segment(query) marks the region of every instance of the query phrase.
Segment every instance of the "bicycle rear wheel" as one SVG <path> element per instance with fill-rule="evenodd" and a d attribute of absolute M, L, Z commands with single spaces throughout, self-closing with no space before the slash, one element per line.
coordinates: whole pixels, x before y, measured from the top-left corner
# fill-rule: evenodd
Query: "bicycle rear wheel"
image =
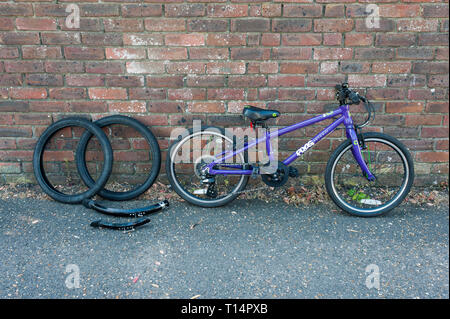
<path fill-rule="evenodd" d="M 399 205 L 410 191 L 414 177 L 414 170 L 412 158 L 409 152 L 401 142 L 390 136 L 381 133 L 369 132 L 363 134 L 366 148 L 361 150 L 364 159 L 370 170 L 377 178 L 373 181 L 368 181 L 352 154 L 352 145 L 350 140 L 344 141 L 333 153 L 328 162 L 325 175 L 325 182 L 327 191 L 334 203 L 346 212 L 354 215 L 368 217 L 381 215 L 391 210 Z"/>
<path fill-rule="evenodd" d="M 212 162 L 216 156 L 225 152 L 231 151 L 235 145 L 231 139 L 225 135 L 222 129 L 212 127 L 208 127 L 198 132 L 191 132 L 188 136 L 184 137 L 173 143 L 169 149 L 166 159 L 166 172 L 170 183 L 177 194 L 190 203 L 202 207 L 215 207 L 222 206 L 234 200 L 245 187 L 248 181 L 248 176 L 242 175 L 218 175 L 202 176 L 202 169 L 207 164 Z M 244 155 L 240 153 L 226 162 L 240 165 L 244 164 Z M 225 165 L 219 169 L 227 169 Z"/>

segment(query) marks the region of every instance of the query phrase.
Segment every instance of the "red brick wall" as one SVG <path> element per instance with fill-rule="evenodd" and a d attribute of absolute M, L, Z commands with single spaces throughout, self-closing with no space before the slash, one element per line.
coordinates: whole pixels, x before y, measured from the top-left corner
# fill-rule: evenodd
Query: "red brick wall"
<path fill-rule="evenodd" d="M 372 129 L 385 132 L 401 139 L 413 152 L 418 174 L 417 184 L 428 184 L 447 180 L 449 155 L 448 136 L 449 117 L 448 90 L 448 5 L 445 0 L 285 0 L 266 1 L 254 0 L 165 0 L 112 0 L 56 1 L 0 0 L 0 183 L 31 179 L 31 161 L 34 143 L 43 129 L 63 114 L 88 114 L 95 118 L 118 112 L 139 118 L 151 126 L 163 149 L 167 147 L 171 127 L 188 125 L 196 117 L 212 125 L 236 125 L 242 123 L 239 114 L 244 104 L 267 105 L 284 113 L 275 124 L 286 125 L 328 110 L 334 105 L 333 86 L 345 80 L 376 103 L 377 117 Z M 319 162 L 313 165 L 298 162 L 308 174 L 321 173 L 330 152 L 343 138 L 342 131 L 337 131 L 307 158 Z M 283 151 L 294 150 L 318 130 L 308 128 L 280 142 Z M 70 29 L 65 25 L 68 3 L 76 3 L 80 8 L 81 24 L 79 29 Z M 367 28 L 366 5 L 376 3 L 380 15 L 379 28 Z"/>

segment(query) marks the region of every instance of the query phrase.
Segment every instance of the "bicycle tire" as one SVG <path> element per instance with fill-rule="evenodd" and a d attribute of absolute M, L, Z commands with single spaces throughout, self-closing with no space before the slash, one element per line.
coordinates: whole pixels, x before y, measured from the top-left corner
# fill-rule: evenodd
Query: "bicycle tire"
<path fill-rule="evenodd" d="M 363 133 L 364 139 L 368 141 L 372 140 L 385 141 L 393 145 L 404 155 L 404 159 L 408 169 L 407 180 L 405 186 L 400 195 L 386 207 L 381 209 L 374 209 L 372 213 L 370 210 L 355 209 L 348 206 L 335 192 L 332 179 L 332 172 L 336 162 L 344 151 L 345 152 L 351 144 L 351 140 L 346 140 L 338 146 L 332 154 L 327 164 L 325 175 L 325 184 L 327 192 L 335 204 L 344 211 L 350 214 L 361 217 L 373 217 L 385 214 L 395 208 L 402 202 L 409 192 L 412 186 L 414 179 L 414 167 L 412 158 L 408 150 L 400 141 L 393 137 L 382 133 L 374 132 Z"/>
<path fill-rule="evenodd" d="M 105 189 L 101 189 L 97 194 L 106 199 L 116 201 L 123 201 L 132 199 L 137 197 L 149 189 L 153 184 L 159 173 L 161 162 L 161 157 L 159 145 L 154 135 L 144 124 L 133 118 L 120 115 L 115 115 L 103 118 L 94 122 L 94 124 L 101 128 L 109 125 L 118 124 L 130 126 L 144 136 L 150 147 L 151 160 L 153 165 L 147 178 L 143 184 L 128 191 L 118 192 Z M 76 163 L 79 174 L 86 185 L 90 186 L 95 184 L 94 180 L 87 169 L 85 158 L 88 143 L 93 135 L 87 130 L 81 137 L 76 154 Z"/>
<path fill-rule="evenodd" d="M 39 138 L 34 151 L 33 158 L 33 170 L 37 181 L 45 193 L 55 200 L 61 202 L 71 204 L 76 204 L 80 203 L 84 200 L 93 196 L 103 188 L 109 178 L 112 170 L 113 158 L 113 152 L 107 136 L 101 129 L 101 128 L 84 118 L 78 117 L 71 117 L 69 118 L 61 119 L 48 127 Z M 74 126 L 83 128 L 87 131 L 96 136 L 100 143 L 104 156 L 104 162 L 102 171 L 99 178 L 94 184 L 90 185 L 88 190 L 82 193 L 76 194 L 65 194 L 55 189 L 48 179 L 43 166 L 43 156 L 45 147 L 53 135 L 58 131 L 64 128 Z"/>

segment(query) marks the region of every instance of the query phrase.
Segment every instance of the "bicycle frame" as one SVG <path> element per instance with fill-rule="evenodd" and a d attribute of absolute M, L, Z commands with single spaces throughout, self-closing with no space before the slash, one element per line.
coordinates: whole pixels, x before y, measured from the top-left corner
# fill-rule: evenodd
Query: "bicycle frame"
<path fill-rule="evenodd" d="M 262 142 L 266 142 L 266 149 L 271 162 L 273 159 L 273 153 L 271 149 L 270 139 L 289 133 L 301 128 L 332 118 L 339 116 L 335 121 L 315 136 L 307 143 L 296 151 L 283 161 L 284 165 L 289 165 L 313 146 L 343 123 L 345 127 L 347 138 L 351 140 L 352 146 L 352 153 L 355 159 L 368 180 L 374 180 L 375 176 L 370 171 L 363 158 L 360 147 L 359 142 L 352 118 L 349 111 L 349 104 L 341 106 L 335 110 L 292 125 L 270 133 L 266 132 L 265 136 L 245 145 L 241 149 L 231 152 L 219 154 L 221 157 L 207 165 L 208 174 L 213 175 L 253 175 L 253 169 L 244 169 L 243 165 L 231 165 L 223 163 L 228 159 Z M 213 167 L 218 165 L 234 169 L 214 169 Z"/>

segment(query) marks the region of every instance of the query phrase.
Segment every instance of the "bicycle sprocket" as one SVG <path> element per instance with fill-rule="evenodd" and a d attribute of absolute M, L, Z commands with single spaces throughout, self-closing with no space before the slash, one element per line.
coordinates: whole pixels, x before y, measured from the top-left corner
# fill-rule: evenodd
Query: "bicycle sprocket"
<path fill-rule="evenodd" d="M 261 174 L 262 181 L 267 185 L 273 187 L 280 187 L 284 185 L 285 185 L 288 180 L 289 176 L 289 167 L 287 166 L 283 163 L 279 161 L 277 171 L 271 174 Z"/>

